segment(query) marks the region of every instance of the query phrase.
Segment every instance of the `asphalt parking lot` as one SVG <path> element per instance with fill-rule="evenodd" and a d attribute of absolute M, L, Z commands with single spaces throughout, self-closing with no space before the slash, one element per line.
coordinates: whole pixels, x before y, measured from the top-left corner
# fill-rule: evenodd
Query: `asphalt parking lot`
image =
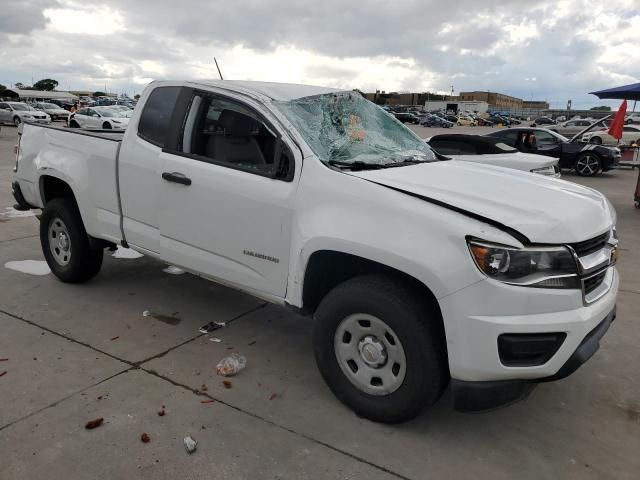
<path fill-rule="evenodd" d="M 167 266 L 149 258 L 122 259 L 107 255 L 100 275 L 86 285 L 61 284 L 53 275 L 31 275 L 5 268 L 6 261 L 43 260 L 38 235 L 38 220 L 33 216 L 16 216 L 8 209 L 13 203 L 10 189 L 16 128 L 6 126 L 0 133 L 0 363 L 0 479 L 243 478 L 375 479 L 379 478 L 610 479 L 636 479 L 640 470 L 640 324 L 640 210 L 634 210 L 632 196 L 638 171 L 619 170 L 586 180 L 565 172 L 564 178 L 602 190 L 616 207 L 621 245 L 618 316 L 594 358 L 566 380 L 540 385 L 525 401 L 489 413 L 465 414 L 454 412 L 448 392 L 432 410 L 405 424 L 387 427 L 357 417 L 334 398 L 316 369 L 311 348 L 311 320 L 191 275 L 171 275 L 162 271 Z M 247 366 L 226 389 L 214 371 L 218 361 L 233 351 L 247 356 Z M 208 336 L 197 333 L 199 327 L 211 321 L 227 322 L 227 326 Z M 199 442 L 195 454 L 186 454 L 182 439 L 189 434 Z M 86 421 L 102 417 L 105 424 L 94 430 L 85 429 Z M 440 133 L 440 129 L 414 128 L 423 138 Z M 453 129 L 481 134 L 490 128 Z M 150 443 L 140 442 L 141 433 L 149 434 Z"/>

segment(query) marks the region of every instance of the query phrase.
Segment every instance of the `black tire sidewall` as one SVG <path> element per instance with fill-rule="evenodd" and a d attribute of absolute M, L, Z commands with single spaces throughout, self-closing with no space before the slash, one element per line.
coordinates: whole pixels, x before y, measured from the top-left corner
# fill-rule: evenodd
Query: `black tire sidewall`
<path fill-rule="evenodd" d="M 425 407 L 434 403 L 440 396 L 448 380 L 448 369 L 444 345 L 440 345 L 444 340 L 429 332 L 428 322 L 436 321 L 422 305 L 412 301 L 410 294 L 389 282 L 375 276 L 366 276 L 350 280 L 332 290 L 321 303 L 314 317 L 313 342 L 317 363 L 323 377 L 335 395 L 358 414 L 366 418 L 387 423 L 396 423 L 412 419 Z M 403 347 L 406 359 L 406 373 L 403 383 L 396 391 L 384 396 L 374 396 L 361 391 L 344 375 L 335 354 L 334 333 L 343 319 L 354 313 L 368 313 L 387 323 L 395 333 Z"/>
<path fill-rule="evenodd" d="M 40 222 L 40 238 L 44 256 L 53 273 L 60 279 L 65 282 L 73 283 L 85 281 L 97 274 L 102 264 L 103 254 L 102 249 L 91 249 L 88 237 L 81 218 L 80 213 L 74 201 L 69 198 L 57 198 L 50 201 L 45 205 Z M 55 218 L 59 218 L 65 225 L 68 231 L 71 248 L 71 254 L 69 262 L 65 265 L 58 264 L 50 249 L 49 227 Z"/>

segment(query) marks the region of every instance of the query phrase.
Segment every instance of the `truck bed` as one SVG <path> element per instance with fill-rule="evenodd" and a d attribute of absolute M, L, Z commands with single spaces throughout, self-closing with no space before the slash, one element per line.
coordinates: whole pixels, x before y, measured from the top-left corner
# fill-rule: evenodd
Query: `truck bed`
<path fill-rule="evenodd" d="M 53 177 L 67 183 L 74 192 L 87 232 L 91 235 L 100 233 L 111 239 L 118 239 L 120 235 L 119 223 L 120 213 L 117 190 L 117 160 L 124 132 L 113 132 L 101 130 L 88 130 L 26 123 L 22 126 L 19 155 L 19 168 L 15 175 L 24 196 L 29 204 L 41 208 L 44 204 L 42 197 L 44 186 L 42 177 Z"/>

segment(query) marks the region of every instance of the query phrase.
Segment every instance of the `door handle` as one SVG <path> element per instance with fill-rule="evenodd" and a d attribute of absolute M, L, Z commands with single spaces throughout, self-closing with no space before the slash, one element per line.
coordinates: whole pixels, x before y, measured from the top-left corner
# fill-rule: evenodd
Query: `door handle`
<path fill-rule="evenodd" d="M 167 181 L 177 183 L 188 186 L 192 183 L 191 179 L 187 177 L 183 174 L 178 172 L 162 172 L 162 178 Z"/>

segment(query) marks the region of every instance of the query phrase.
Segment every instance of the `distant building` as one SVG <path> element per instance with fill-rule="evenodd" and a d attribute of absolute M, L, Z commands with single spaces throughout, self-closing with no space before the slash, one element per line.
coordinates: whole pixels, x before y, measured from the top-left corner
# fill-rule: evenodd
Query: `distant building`
<path fill-rule="evenodd" d="M 461 100 L 468 101 L 481 101 L 485 102 L 493 109 L 517 110 L 522 109 L 523 100 L 519 98 L 495 92 L 487 91 L 474 91 L 470 92 L 461 92 L 460 95 Z"/>
<path fill-rule="evenodd" d="M 12 88 L 13 89 L 7 89 L 0 91 L 0 98 L 4 98 L 19 101 L 26 101 L 30 100 L 39 101 L 43 101 L 55 99 L 60 100 L 76 100 L 78 97 L 70 92 L 58 91 L 48 91 Z"/>
<path fill-rule="evenodd" d="M 448 100 L 436 101 L 426 101 L 423 108 L 427 111 L 441 111 L 464 112 L 475 113 L 473 112 L 482 113 L 487 112 L 489 105 L 483 101 L 470 101 L 452 100 L 446 99 Z"/>
<path fill-rule="evenodd" d="M 92 91 L 74 91 L 70 92 L 80 97 L 93 97 L 93 95 L 96 91 L 94 90 Z M 106 97 L 113 98 L 117 98 L 117 93 L 110 93 L 104 92 Z"/>
<path fill-rule="evenodd" d="M 522 109 L 543 110 L 548 110 L 550 107 L 549 103 L 545 101 L 523 101 L 522 104 Z"/>
<path fill-rule="evenodd" d="M 446 98 L 445 96 L 425 92 L 419 93 L 403 93 L 393 92 L 377 91 L 374 93 L 363 93 L 363 96 L 374 103 L 381 105 L 418 105 L 422 106 L 426 101 L 433 100 L 442 100 Z"/>

